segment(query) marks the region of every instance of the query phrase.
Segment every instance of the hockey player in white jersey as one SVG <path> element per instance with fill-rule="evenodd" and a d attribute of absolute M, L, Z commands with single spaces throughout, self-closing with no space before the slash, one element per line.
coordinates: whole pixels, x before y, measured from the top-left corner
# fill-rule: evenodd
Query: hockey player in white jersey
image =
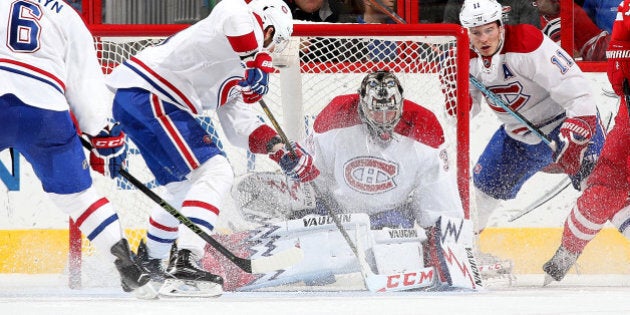
<path fill-rule="evenodd" d="M 120 273 L 122 286 L 125 291 L 133 291 L 149 282 L 149 274 L 133 257 L 122 231 L 117 214 L 108 199 L 100 194 L 93 185 L 85 154 L 72 118 L 73 113 L 84 136 L 88 138 L 94 148 L 90 160 L 93 169 L 115 178 L 126 155 L 124 136 L 118 125 L 108 125 L 108 119 L 111 115 L 110 94 L 105 85 L 103 73 L 97 60 L 92 37 L 82 20 L 72 7 L 61 1 L 36 1 L 16 0 L 2 2 L 0 6 L 1 34 L 4 44 L 0 46 L 0 122 L 0 150 L 13 148 L 21 153 L 31 165 L 43 188 L 54 204 L 73 219 L 92 244 L 114 263 Z"/>
<path fill-rule="evenodd" d="M 575 188 L 580 190 L 580 184 L 590 173 L 602 148 L 605 135 L 598 117 L 595 99 L 590 89 L 590 83 L 570 55 L 536 28 L 530 25 L 504 25 L 501 18 L 502 7 L 494 0 L 466 0 L 460 12 L 461 25 L 468 29 L 471 42 L 470 74 L 498 96 L 508 108 L 521 115 L 555 142 L 555 151 L 537 135 L 529 130 L 517 117 L 489 99 L 485 100 L 502 124 L 492 137 L 479 158 L 473 170 L 477 215 L 476 230 L 481 232 L 486 226 L 489 218 L 501 200 L 514 199 L 524 183 L 537 172 L 553 170 L 565 173 L 571 178 Z M 471 83 L 472 113 L 477 114 L 484 95 Z"/>
<path fill-rule="evenodd" d="M 310 156 L 299 151 L 298 158 L 286 154 L 276 132 L 261 121 L 251 107 L 268 91 L 268 76 L 273 70 L 271 52 L 283 50 L 292 32 L 292 17 L 288 8 L 281 0 L 221 1 L 207 18 L 168 38 L 159 45 L 145 49 L 116 68 L 107 79 L 108 86 L 116 92 L 113 108 L 114 116 L 121 124 L 128 137 L 133 140 L 158 183 L 166 188 L 166 200 L 210 235 L 218 220 L 224 196 L 230 192 L 234 175 L 225 155 L 194 117 L 206 110 L 216 111 L 227 138 L 234 145 L 249 149 L 252 153 L 266 154 L 279 163 L 282 169 L 296 180 L 309 181 L 318 175 Z M 162 260 L 168 256 L 171 245 L 178 238 L 179 251 L 167 270 L 166 281 L 159 291 L 166 295 L 183 295 L 214 296 L 222 294 L 222 278 L 204 270 L 196 263 L 203 256 L 205 242 L 187 227 L 180 227 L 177 219 L 159 207 L 151 215 L 148 228 L 147 247 L 138 249 L 159 284 L 163 279 Z"/>
<path fill-rule="evenodd" d="M 249 242 L 254 245 L 248 250 L 259 253 L 281 247 L 286 238 L 297 237 L 305 254 L 303 262 L 278 274 L 259 276 L 247 275 L 233 269 L 227 271 L 226 286 L 231 289 L 244 290 L 299 281 L 310 283 L 326 283 L 334 280 L 334 275 L 358 271 L 355 257 L 328 215 L 332 213 L 341 214 L 341 219 L 351 235 L 357 235 L 357 244 L 369 251 L 368 258 L 380 274 L 425 270 L 427 274 L 440 273 L 440 285 L 470 288 L 476 288 L 480 283 L 474 268 L 474 258 L 465 253 L 465 247 L 472 248 L 472 225 L 465 220 L 454 171 L 445 148 L 443 129 L 434 114 L 426 108 L 403 98 L 403 88 L 395 75 L 388 71 L 377 71 L 364 76 L 358 93 L 337 96 L 317 115 L 311 135 L 305 140 L 305 147 L 313 156 L 317 167 L 321 173 L 314 181 L 318 188 L 316 206 L 305 202 L 304 207 L 286 208 L 283 218 L 292 220 L 242 234 L 234 239 L 244 247 Z M 286 187 L 282 181 L 275 181 L 271 178 L 258 177 L 259 181 L 250 188 L 262 190 L 249 195 L 265 198 L 275 193 L 272 187 Z M 449 247 L 443 243 L 453 225 L 462 232 L 456 246 Z M 443 254 L 447 247 L 449 254 L 456 252 L 447 263 Z M 208 261 L 223 259 L 211 249 L 212 258 Z M 406 289 L 402 282 L 395 281 L 397 289 Z M 369 240 L 362 245 L 358 240 L 364 237 Z M 294 190 L 306 190 L 312 199 L 313 192 L 305 188 Z M 456 261 L 462 266 L 451 269 Z M 259 200 L 247 200 L 250 206 Z M 260 207 L 260 211 L 269 211 L 268 207 Z M 424 260 L 423 249 L 430 259 Z M 288 191 L 296 189 L 289 183 Z M 247 215 L 251 209 L 242 208 Z M 426 287 L 436 283 L 422 283 Z"/>

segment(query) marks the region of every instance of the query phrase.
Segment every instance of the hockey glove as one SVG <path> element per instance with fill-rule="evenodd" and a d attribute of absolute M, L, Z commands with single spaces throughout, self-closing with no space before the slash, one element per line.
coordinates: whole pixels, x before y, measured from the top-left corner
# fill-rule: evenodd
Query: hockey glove
<path fill-rule="evenodd" d="M 271 56 L 266 52 L 258 52 L 255 56 L 253 60 L 248 61 L 244 64 L 246 68 L 244 80 L 240 81 L 239 84 L 243 88 L 242 92 L 243 96 L 243 100 L 247 103 L 254 103 L 258 101 L 268 92 L 269 74 L 274 71 Z"/>
<path fill-rule="evenodd" d="M 120 125 L 117 123 L 112 126 L 105 127 L 97 136 L 89 137 L 93 147 L 90 154 L 90 164 L 93 169 L 101 174 L 115 178 L 124 166 L 127 153 L 127 146 L 125 142 L 125 136 Z"/>
<path fill-rule="evenodd" d="M 585 152 L 596 129 L 597 120 L 596 116 L 583 116 L 579 117 L 567 118 L 560 127 L 558 148 L 554 155 L 554 159 L 564 170 L 569 175 L 574 175 L 579 171 Z"/>
<path fill-rule="evenodd" d="M 308 182 L 314 179 L 319 175 L 319 171 L 313 163 L 313 159 L 299 144 L 292 142 L 293 152 L 281 149 L 269 155 L 270 158 L 278 163 L 285 174 L 291 178 L 303 182 Z"/>

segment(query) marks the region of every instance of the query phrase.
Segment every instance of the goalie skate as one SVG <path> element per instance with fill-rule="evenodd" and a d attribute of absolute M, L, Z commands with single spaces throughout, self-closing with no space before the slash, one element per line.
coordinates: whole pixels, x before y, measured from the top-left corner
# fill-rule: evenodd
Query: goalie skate
<path fill-rule="evenodd" d="M 486 287 L 497 287 L 512 286 L 516 280 L 516 278 L 513 274 L 513 265 L 512 261 L 505 259 L 501 259 L 491 254 L 479 252 L 475 255 L 478 262 L 478 270 Z"/>
<path fill-rule="evenodd" d="M 196 256 L 188 250 L 183 249 L 178 252 L 176 258 L 172 259 L 168 269 L 166 278 L 162 286 L 159 291 L 160 295 L 176 297 L 217 297 L 223 294 L 223 278 L 203 270 L 197 263 Z"/>

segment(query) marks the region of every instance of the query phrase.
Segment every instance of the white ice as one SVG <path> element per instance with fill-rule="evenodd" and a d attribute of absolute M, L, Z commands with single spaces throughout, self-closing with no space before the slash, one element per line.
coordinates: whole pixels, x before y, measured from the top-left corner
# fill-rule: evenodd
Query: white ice
<path fill-rule="evenodd" d="M 217 298 L 174 298 L 154 300 L 139 300 L 118 288 L 89 288 L 78 290 L 69 289 L 62 275 L 25 275 L 0 275 L 0 314 L 14 315 L 49 314 L 97 314 L 118 315 L 129 314 L 138 315 L 145 314 L 220 315 L 243 314 L 253 315 L 270 314 L 296 314 L 300 315 L 317 314 L 341 314 L 345 315 L 360 314 L 485 314 L 630 314 L 630 278 L 626 276 L 604 275 L 582 275 L 570 274 L 561 282 L 542 287 L 543 275 L 519 276 L 513 285 L 486 289 L 479 292 L 411 292 L 378 294 L 365 291 L 332 291 L 254 292 L 231 292 Z"/>

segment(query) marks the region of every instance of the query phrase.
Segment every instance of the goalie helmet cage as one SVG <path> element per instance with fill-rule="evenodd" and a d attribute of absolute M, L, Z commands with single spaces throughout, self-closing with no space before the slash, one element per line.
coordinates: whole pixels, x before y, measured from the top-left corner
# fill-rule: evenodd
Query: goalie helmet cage
<path fill-rule="evenodd" d="M 468 93 L 469 41 L 465 29 L 453 24 L 296 24 L 288 47 L 279 54 L 274 54 L 274 66 L 278 69 L 270 78 L 270 91 L 265 100 L 290 139 L 301 140 L 307 135 L 315 116 L 333 97 L 344 94 L 356 93 L 364 76 L 371 71 L 386 69 L 397 74 L 404 89 L 404 97 L 432 110 L 441 122 L 444 129 L 448 152 L 451 160 L 456 157 L 457 180 L 466 216 L 469 217 L 469 106 Z M 98 56 L 105 74 L 144 47 L 152 45 L 186 27 L 185 25 L 119 25 L 97 24 L 89 26 L 94 38 Z M 149 211 L 157 206 L 122 179 L 110 180 L 95 174 L 95 183 L 115 206 L 131 247 L 135 249 L 140 239 L 145 238 Z M 198 118 L 227 154 L 237 177 L 252 171 L 277 171 L 278 167 L 264 156 L 259 158 L 222 140 L 222 131 L 214 113 L 208 112 Z M 68 270 L 70 288 L 79 288 L 86 285 L 93 271 L 102 277 L 102 269 L 108 266 L 88 267 L 86 262 L 95 255 L 90 244 L 70 219 L 70 243 Z M 160 195 L 160 188 L 155 185 L 133 143 L 129 143 L 128 170 Z M 438 73 L 441 66 L 453 67 L 452 73 L 456 73 L 457 87 L 446 87 L 440 82 Z M 456 117 L 448 116 L 445 106 L 450 96 L 459 109 Z M 257 106 L 261 119 L 265 120 L 265 113 Z M 222 211 L 222 216 L 230 211 Z"/>

